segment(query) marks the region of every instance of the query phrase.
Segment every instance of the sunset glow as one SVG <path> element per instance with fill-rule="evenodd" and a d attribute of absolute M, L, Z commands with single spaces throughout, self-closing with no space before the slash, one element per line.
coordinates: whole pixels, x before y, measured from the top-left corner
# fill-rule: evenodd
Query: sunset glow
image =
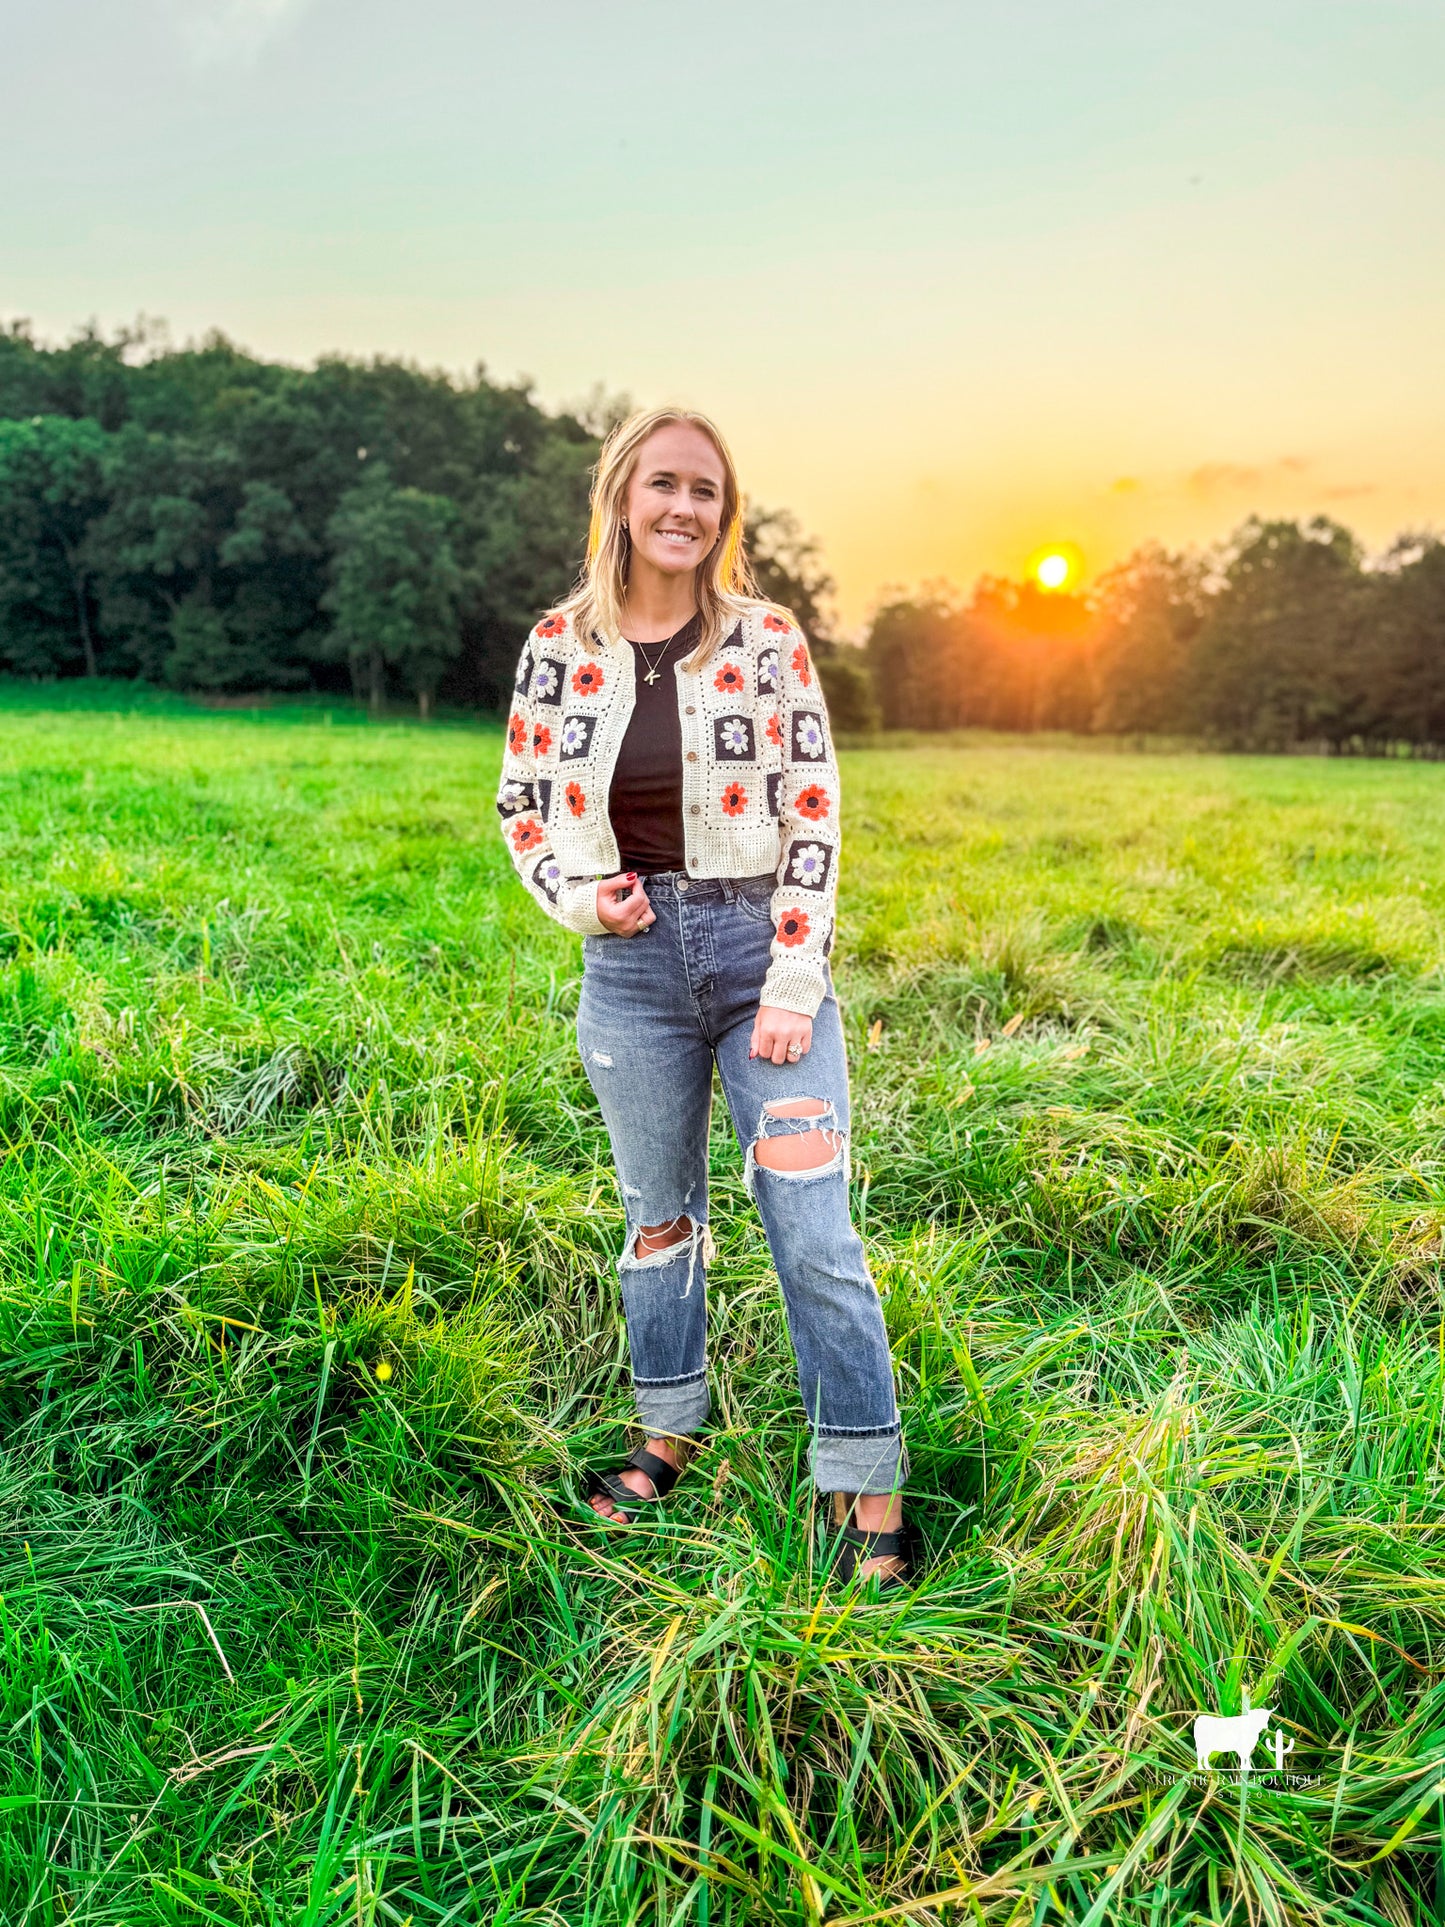
<path fill-rule="evenodd" d="M 1061 592 L 1074 586 L 1081 571 L 1082 559 L 1077 550 L 1068 544 L 1055 544 L 1035 552 L 1029 563 L 1029 573 L 1041 589 L 1051 593 Z"/>
<path fill-rule="evenodd" d="M 265 358 L 392 355 L 465 376 L 481 361 L 500 382 L 531 378 L 544 405 L 607 412 L 602 399 L 703 408 L 725 428 L 751 502 L 792 511 L 836 581 L 837 623 L 856 639 L 886 587 L 1002 575 L 1065 598 L 1150 541 L 1175 550 L 1223 540 L 1250 515 L 1339 518 L 1374 552 L 1403 530 L 1445 524 L 1445 386 L 1428 380 L 1445 314 L 1445 250 L 1429 247 L 1445 182 L 1438 123 L 1445 9 L 1420 0 L 1163 9 L 1138 1 L 1049 12 L 1047 73 L 1039 71 L 1036 14 L 1016 7 L 742 7 L 720 40 L 712 13 L 682 10 L 656 35 L 647 8 L 323 5 L 320 0 L 65 0 L 17 9 L 0 74 L 0 112 L 11 147 L 34 160 L 0 215 L 0 322 L 27 317 L 44 340 L 162 315 L 176 343 L 219 329 Z M 627 128 L 579 153 L 538 100 L 628 103 L 639 86 L 688 120 L 659 198 Z M 710 227 L 736 213 L 765 272 L 742 275 Z M 1026 565 L 1073 542 L 1088 562 L 1053 588 Z M 585 326 L 561 288 L 587 290 Z"/>

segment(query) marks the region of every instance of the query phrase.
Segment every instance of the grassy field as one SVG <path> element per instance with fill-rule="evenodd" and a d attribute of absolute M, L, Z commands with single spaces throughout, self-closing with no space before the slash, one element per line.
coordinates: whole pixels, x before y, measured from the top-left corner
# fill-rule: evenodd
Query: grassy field
<path fill-rule="evenodd" d="M 624 1540 L 589 1530 L 577 1513 L 576 1467 L 621 1440 L 629 1401 L 612 1256 L 620 1231 L 605 1143 L 572 1044 L 579 950 L 523 899 L 492 826 L 497 731 L 366 724 L 315 710 L 205 716 L 159 700 L 132 714 L 0 697 L 0 1921 L 31 1923 L 557 1923 L 562 1927 L 855 1923 L 1445 1922 L 1445 1328 L 1439 1283 L 1445 1203 L 1445 768 L 968 745 L 849 753 L 840 986 L 854 1059 L 854 1193 L 896 1344 L 928 1571 L 910 1598 L 868 1605 L 820 1582 L 792 1372 L 766 1252 L 719 1125 L 713 1310 L 719 1429 L 659 1523 Z M 1245 1691 L 1293 1746 L 1276 1781 L 1190 1775 L 1195 1712 L 1238 1712 Z"/>

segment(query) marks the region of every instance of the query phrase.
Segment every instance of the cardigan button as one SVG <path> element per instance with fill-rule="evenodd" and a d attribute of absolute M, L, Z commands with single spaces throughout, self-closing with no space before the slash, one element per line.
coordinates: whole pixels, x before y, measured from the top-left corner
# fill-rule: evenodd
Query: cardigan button
<path fill-rule="evenodd" d="M 690 867 L 697 867 L 700 859 L 696 856 L 692 856 L 689 860 Z"/>
<path fill-rule="evenodd" d="M 690 751 L 686 753 L 686 760 L 690 762 L 695 762 L 697 759 L 697 753 Z"/>
<path fill-rule="evenodd" d="M 700 806 L 696 804 L 690 806 L 689 814 L 696 815 L 701 813 Z"/>
<path fill-rule="evenodd" d="M 686 706 L 685 713 L 690 716 L 696 714 L 695 706 L 690 704 Z"/>

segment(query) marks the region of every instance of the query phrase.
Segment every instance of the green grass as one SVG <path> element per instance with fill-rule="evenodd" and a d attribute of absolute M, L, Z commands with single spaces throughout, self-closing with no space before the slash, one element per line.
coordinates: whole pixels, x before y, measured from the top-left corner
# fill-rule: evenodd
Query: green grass
<path fill-rule="evenodd" d="M 587 1530 L 573 1501 L 579 1464 L 621 1441 L 629 1399 L 611 1254 L 620 1230 L 605 1142 L 572 1046 L 579 954 L 514 885 L 492 822 L 496 731 L 360 725 L 349 715 L 59 708 L 17 691 L 0 705 L 0 1920 L 19 1923 L 657 1923 L 967 1922 L 1175 1927 L 1187 1922 L 1445 1922 L 1445 1331 L 1440 1292 L 1445 1101 L 1445 768 L 974 745 L 850 752 L 840 980 L 856 1078 L 855 1199 L 895 1337 L 928 1570 L 911 1598 L 881 1605 L 828 1589 L 816 1571 L 795 1388 L 767 1255 L 719 1124 L 713 1317 L 721 1425 L 659 1524 L 621 1540 Z M 1190 1781 L 1192 1715 L 1240 1707 L 1275 1706 L 1301 1786 Z"/>

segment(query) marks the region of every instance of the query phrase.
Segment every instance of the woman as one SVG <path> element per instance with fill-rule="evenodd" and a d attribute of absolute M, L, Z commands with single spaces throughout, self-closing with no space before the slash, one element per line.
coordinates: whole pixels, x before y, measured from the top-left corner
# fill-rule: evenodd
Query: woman
<path fill-rule="evenodd" d="M 838 782 L 821 692 L 802 636 L 785 613 L 758 600 L 744 553 L 741 497 L 731 457 L 717 428 L 697 413 L 657 409 L 636 414 L 609 435 L 596 470 L 586 568 L 576 592 L 535 627 L 521 658 L 497 805 L 522 883 L 548 914 L 586 938 L 577 1030 L 585 1066 L 608 1128 L 626 1212 L 627 1238 L 619 1263 L 639 1421 L 648 1438 L 617 1470 L 592 1474 L 588 1497 L 599 1516 L 619 1524 L 670 1491 L 710 1410 L 706 1378 L 707 1138 L 715 1062 L 780 1279 L 813 1441 L 814 1483 L 832 1493 L 837 1569 L 896 1585 L 907 1569 L 900 1493 L 904 1464 L 891 1361 L 879 1300 L 847 1212 L 847 1062 L 828 966 L 839 850 Z"/>

